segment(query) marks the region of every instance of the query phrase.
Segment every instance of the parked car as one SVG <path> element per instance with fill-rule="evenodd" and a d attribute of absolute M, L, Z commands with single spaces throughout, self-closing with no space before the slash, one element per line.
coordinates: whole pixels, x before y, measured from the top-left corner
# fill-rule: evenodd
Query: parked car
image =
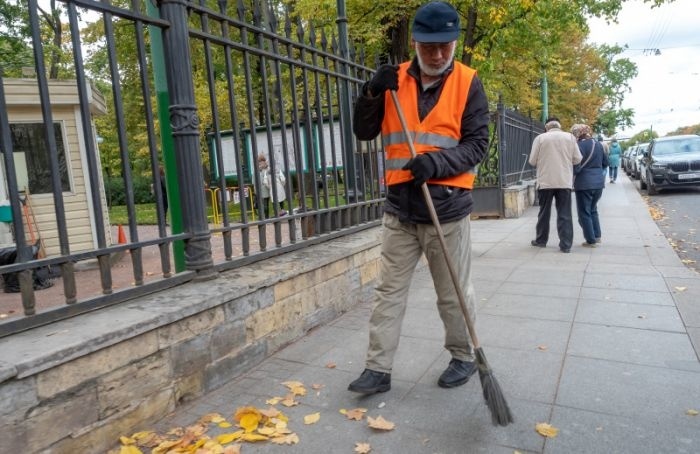
<path fill-rule="evenodd" d="M 646 189 L 649 195 L 655 194 L 662 189 L 672 187 L 700 187 L 700 135 L 681 135 L 679 136 L 671 136 L 654 139 L 644 153 L 640 165 L 640 189 Z"/>
<path fill-rule="evenodd" d="M 632 145 L 623 151 L 621 158 L 621 168 L 626 174 L 630 175 L 630 156 L 636 152 L 637 145 Z"/>
<path fill-rule="evenodd" d="M 635 155 L 631 159 L 631 176 L 635 179 L 640 179 L 640 167 L 641 167 L 640 163 L 644 153 L 647 149 L 649 145 L 648 143 L 644 143 L 638 145 L 635 151 Z"/>

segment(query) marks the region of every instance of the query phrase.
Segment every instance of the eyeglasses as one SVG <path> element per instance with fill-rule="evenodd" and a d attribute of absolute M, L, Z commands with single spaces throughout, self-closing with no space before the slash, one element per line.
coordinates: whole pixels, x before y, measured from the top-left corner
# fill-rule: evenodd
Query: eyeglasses
<path fill-rule="evenodd" d="M 438 51 L 443 54 L 447 54 L 451 52 L 454 42 L 450 42 L 446 43 L 416 43 L 417 47 L 421 50 L 422 53 L 426 53 L 433 54 Z"/>

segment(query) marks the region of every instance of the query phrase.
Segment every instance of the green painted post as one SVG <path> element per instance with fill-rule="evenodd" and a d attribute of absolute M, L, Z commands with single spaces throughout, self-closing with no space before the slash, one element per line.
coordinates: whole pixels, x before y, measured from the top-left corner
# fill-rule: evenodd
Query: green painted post
<path fill-rule="evenodd" d="M 160 28 L 156 26 L 149 26 L 154 82 L 156 92 L 157 108 L 161 132 L 161 145 L 163 153 L 164 168 L 166 179 L 166 188 L 171 228 L 171 232 L 175 234 L 183 232 L 182 214 L 178 181 L 176 177 L 177 173 L 177 166 L 174 153 L 174 147 L 169 115 L 169 98 L 164 63 L 162 37 Z M 184 242 L 180 240 L 173 243 L 173 252 L 176 272 L 183 272 L 185 269 Z M 148 16 L 159 18 L 160 13 L 150 0 L 146 2 Z"/>
<path fill-rule="evenodd" d="M 549 116 L 548 109 L 548 82 L 547 77 L 546 70 L 543 70 L 542 87 L 542 121 L 544 124 Z"/>

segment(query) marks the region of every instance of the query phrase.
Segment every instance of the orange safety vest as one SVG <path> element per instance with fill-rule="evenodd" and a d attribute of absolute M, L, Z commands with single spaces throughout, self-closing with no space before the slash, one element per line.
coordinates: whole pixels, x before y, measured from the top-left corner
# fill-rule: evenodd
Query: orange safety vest
<path fill-rule="evenodd" d="M 399 74 L 399 89 L 397 94 L 417 154 L 431 152 L 456 146 L 461 138 L 461 124 L 471 83 L 476 71 L 456 61 L 452 72 L 446 79 L 437 103 L 421 123 L 418 113 L 418 90 L 417 81 L 406 72 L 411 62 L 400 64 Z M 396 185 L 413 179 L 410 171 L 401 169 L 411 158 L 410 150 L 395 107 L 391 99 L 391 95 L 388 91 L 385 95 L 385 113 L 382 124 L 382 136 L 386 157 L 386 185 Z M 476 172 L 476 168 L 451 177 L 427 180 L 429 184 L 438 184 L 469 189 L 473 188 Z"/>

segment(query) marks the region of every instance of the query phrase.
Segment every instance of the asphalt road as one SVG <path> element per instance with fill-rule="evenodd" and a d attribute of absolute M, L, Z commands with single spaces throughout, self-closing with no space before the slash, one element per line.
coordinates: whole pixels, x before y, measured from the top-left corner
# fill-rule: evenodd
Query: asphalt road
<path fill-rule="evenodd" d="M 660 228 L 678 254 L 681 259 L 688 267 L 700 272 L 700 187 L 696 188 L 665 190 L 655 196 L 647 196 L 645 191 L 640 191 L 650 207 L 651 212 Z M 637 189 L 639 185 L 637 180 Z"/>

